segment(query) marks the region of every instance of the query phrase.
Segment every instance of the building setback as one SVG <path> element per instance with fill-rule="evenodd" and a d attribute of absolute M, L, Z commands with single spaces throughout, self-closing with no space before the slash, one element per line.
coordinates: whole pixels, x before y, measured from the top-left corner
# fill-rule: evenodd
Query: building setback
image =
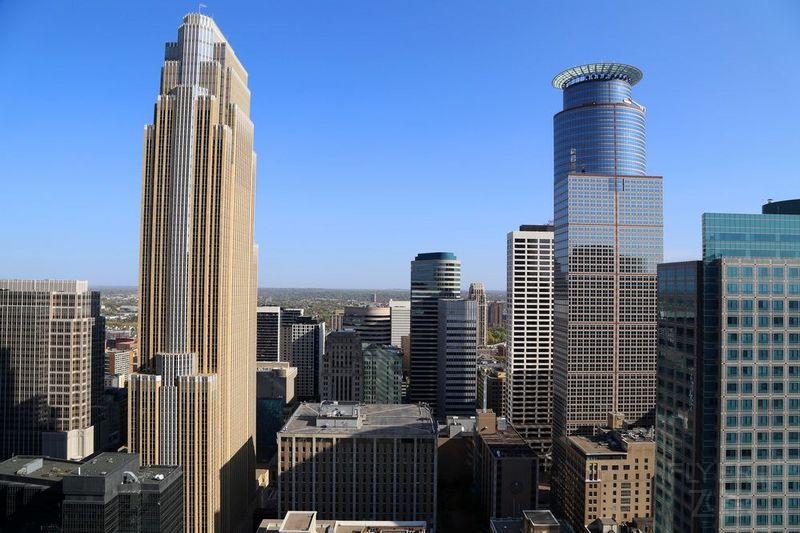
<path fill-rule="evenodd" d="M 421 402 L 431 405 L 435 414 L 438 395 L 438 365 L 439 299 L 456 299 L 460 298 L 461 272 L 461 263 L 454 254 L 447 252 L 419 253 L 411 263 L 411 317 L 410 340 L 410 388 L 408 395 L 411 402 Z"/>
<path fill-rule="evenodd" d="M 95 419 L 103 398 L 94 398 L 93 394 L 102 394 L 102 373 L 99 392 L 95 381 L 97 372 L 104 364 L 103 350 L 96 340 L 101 335 L 95 330 L 103 325 L 99 315 L 98 295 L 89 291 L 87 281 L 25 280 L 0 280 L 0 460 L 19 454 L 37 455 L 42 454 L 57 458 L 79 459 L 94 453 L 93 406 Z"/>
<path fill-rule="evenodd" d="M 468 416 L 474 414 L 476 399 L 477 361 L 477 330 L 478 302 L 471 300 L 457 300 L 441 299 L 439 304 L 438 358 L 437 379 L 438 397 L 436 415 L 442 420 L 449 416 Z"/>
<path fill-rule="evenodd" d="M 507 326 L 507 373 L 505 415 L 514 427 L 542 458 L 549 453 L 552 444 L 553 374 L 553 227 L 549 225 L 522 225 L 518 231 L 510 232 L 507 237 Z"/>
<path fill-rule="evenodd" d="M 657 347 L 656 300 L 656 267 L 663 255 L 662 178 L 645 174 L 645 108 L 632 100 L 632 88 L 642 77 L 641 71 L 632 66 L 612 63 L 599 63 L 570 68 L 555 77 L 552 85 L 563 92 L 563 110 L 554 116 L 554 190 L 555 242 L 553 392 L 553 500 L 557 508 L 564 502 L 562 470 L 570 434 L 589 435 L 604 424 L 608 412 L 624 412 L 638 427 L 654 425 Z"/>
<path fill-rule="evenodd" d="M 279 511 L 282 515 L 291 510 L 316 510 L 322 519 L 339 520 L 357 517 L 362 520 L 424 520 L 430 528 L 436 524 L 437 428 L 428 408 L 418 405 L 366 405 L 327 402 L 320 404 L 302 403 L 279 433 L 278 486 Z"/>
<path fill-rule="evenodd" d="M 247 73 L 214 20 L 202 14 L 192 13 L 184 16 L 176 42 L 167 42 L 152 123 L 144 129 L 142 214 L 140 247 L 139 326 L 141 373 L 131 375 L 129 393 L 129 448 L 141 455 L 143 464 L 173 464 L 175 454 L 184 474 L 185 532 L 249 531 L 255 490 L 255 401 L 257 248 L 254 242 L 255 159 Z"/>

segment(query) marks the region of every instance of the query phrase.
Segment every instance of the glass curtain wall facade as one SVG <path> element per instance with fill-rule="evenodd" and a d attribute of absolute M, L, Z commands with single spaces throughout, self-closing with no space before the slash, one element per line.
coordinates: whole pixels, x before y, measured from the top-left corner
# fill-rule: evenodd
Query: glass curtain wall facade
<path fill-rule="evenodd" d="M 654 514 L 657 530 L 663 533 L 689 532 L 698 530 L 701 514 L 707 514 L 713 502 L 703 497 L 702 486 L 703 469 L 698 453 L 703 421 L 704 393 L 702 369 L 703 356 L 702 327 L 703 317 L 702 304 L 703 270 L 701 261 L 660 264 L 658 268 L 658 311 L 659 347 L 656 425 L 656 441 L 657 445 Z"/>
<path fill-rule="evenodd" d="M 702 517 L 701 531 L 729 533 L 751 531 L 774 533 L 800 531 L 800 217 L 796 214 L 712 214 L 703 215 L 703 267 L 704 351 L 703 380 L 706 393 L 700 447 L 704 476 L 703 493 L 714 503 L 713 512 Z"/>
<path fill-rule="evenodd" d="M 555 502 L 563 501 L 563 488 L 557 483 L 559 463 L 564 461 L 565 437 L 574 434 L 590 434 L 606 423 L 608 413 L 621 413 L 638 425 L 653 426 L 655 401 L 657 328 L 656 321 L 656 267 L 663 255 L 662 214 L 662 178 L 646 175 L 645 138 L 645 108 L 632 100 L 632 88 L 642 77 L 641 71 L 628 65 L 603 63 L 571 68 L 555 77 L 552 84 L 563 91 L 564 109 L 554 116 L 554 211 L 555 215 L 554 342 L 554 437 Z"/>
<path fill-rule="evenodd" d="M 437 383 L 439 312 L 439 299 L 456 299 L 460 298 L 461 282 L 461 263 L 452 252 L 419 253 L 411 263 L 411 307 L 410 340 L 410 381 L 409 400 L 413 403 L 422 402 L 430 405 L 435 415 L 437 400 Z"/>

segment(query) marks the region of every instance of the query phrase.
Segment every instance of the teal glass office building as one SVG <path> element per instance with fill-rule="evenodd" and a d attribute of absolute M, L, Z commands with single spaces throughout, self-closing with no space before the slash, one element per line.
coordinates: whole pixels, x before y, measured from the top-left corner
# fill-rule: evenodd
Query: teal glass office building
<path fill-rule="evenodd" d="M 697 420 L 679 439 L 674 432 L 657 431 L 658 439 L 655 521 L 658 532 L 687 531 L 684 527 L 673 527 L 675 509 L 670 507 L 668 494 L 693 490 L 697 499 L 691 531 L 734 533 L 800 533 L 800 212 L 787 202 L 780 206 L 768 204 L 763 209 L 764 214 L 704 214 L 702 279 L 698 286 L 698 297 L 702 299 L 702 350 L 696 374 L 701 383 L 697 390 L 687 386 L 684 399 L 674 390 L 662 395 L 662 387 L 668 388 L 669 381 L 659 382 L 658 428 L 674 426 L 679 413 L 668 404 L 667 398 L 682 400 Z M 697 477 L 674 475 L 688 470 L 679 463 L 680 448 L 692 445 Z"/>

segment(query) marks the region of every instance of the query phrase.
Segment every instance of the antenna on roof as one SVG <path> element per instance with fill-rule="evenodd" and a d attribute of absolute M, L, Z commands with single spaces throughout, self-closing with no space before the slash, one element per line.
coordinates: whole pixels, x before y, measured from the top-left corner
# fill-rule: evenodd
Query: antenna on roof
<path fill-rule="evenodd" d="M 202 3 L 199 3 L 198 6 L 198 13 L 201 14 L 202 14 L 202 10 L 203 8 L 207 8 L 207 5 Z"/>

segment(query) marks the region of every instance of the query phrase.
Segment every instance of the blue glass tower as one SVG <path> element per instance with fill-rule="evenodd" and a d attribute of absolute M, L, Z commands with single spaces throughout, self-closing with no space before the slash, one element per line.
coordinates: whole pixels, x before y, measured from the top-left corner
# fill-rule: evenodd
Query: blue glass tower
<path fill-rule="evenodd" d="M 631 88 L 643 78 L 640 69 L 624 64 L 600 63 L 571 68 L 554 77 L 552 86 L 563 91 L 563 110 L 554 116 L 554 205 L 555 223 L 554 332 L 554 423 L 553 428 L 554 494 L 556 506 L 564 501 L 563 487 L 559 487 L 559 468 L 567 468 L 563 451 L 568 435 L 590 434 L 607 423 L 609 413 L 620 413 L 638 425 L 653 426 L 655 401 L 657 338 L 656 309 L 656 267 L 663 257 L 662 202 L 662 178 L 646 175 L 645 108 L 633 100 Z M 621 501 L 617 516 L 625 517 L 625 504 Z M 574 525 L 582 528 L 575 516 Z"/>
<path fill-rule="evenodd" d="M 435 415 L 439 415 L 437 408 L 438 393 L 439 301 L 445 299 L 459 299 L 461 289 L 461 263 L 453 253 L 447 252 L 419 253 L 411 263 L 410 359 L 410 379 L 409 400 L 414 403 L 421 402 L 429 405 Z"/>
<path fill-rule="evenodd" d="M 645 127 L 645 108 L 632 100 L 632 87 L 642 79 L 642 72 L 633 66 L 616 64 L 592 64 L 568 69 L 553 79 L 553 87 L 563 90 L 563 110 L 554 117 L 554 164 L 556 182 L 565 179 L 569 173 L 582 173 L 608 175 L 644 175 L 646 170 Z"/>

